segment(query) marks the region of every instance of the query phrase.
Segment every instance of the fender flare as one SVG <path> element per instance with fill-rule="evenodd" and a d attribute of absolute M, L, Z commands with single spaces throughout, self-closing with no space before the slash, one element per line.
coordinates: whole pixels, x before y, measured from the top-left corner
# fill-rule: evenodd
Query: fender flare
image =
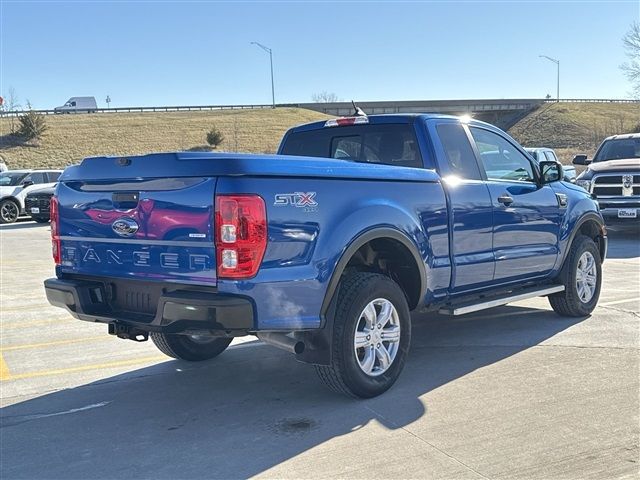
<path fill-rule="evenodd" d="M 562 269 L 571 246 L 581 227 L 588 221 L 595 221 L 600 226 L 601 230 L 605 227 L 605 223 L 601 215 L 593 211 L 589 211 L 581 216 L 576 221 L 571 233 L 567 240 L 567 245 L 563 253 L 561 262 L 558 269 Z M 601 261 L 604 262 L 606 254 L 607 245 L 606 236 L 604 237 L 604 251 L 601 252 Z"/>
<path fill-rule="evenodd" d="M 305 342 L 305 348 L 303 354 L 296 354 L 296 359 L 303 362 L 319 365 L 330 365 L 332 354 L 332 348 L 333 326 L 337 295 L 336 295 L 341 277 L 349 261 L 361 246 L 372 240 L 385 238 L 396 240 L 408 249 L 416 262 L 420 275 L 420 294 L 426 290 L 427 277 L 425 264 L 416 245 L 407 235 L 396 229 L 389 227 L 377 227 L 358 234 L 341 255 L 331 276 L 321 309 L 321 324 L 320 328 L 297 333 L 294 337 Z"/>
<path fill-rule="evenodd" d="M 340 279 L 348 263 L 352 257 L 362 246 L 371 241 L 377 239 L 391 239 L 397 241 L 407 248 L 412 255 L 419 271 L 420 277 L 420 292 L 424 292 L 426 288 L 427 279 L 425 263 L 415 243 L 405 234 L 399 230 L 389 227 L 376 227 L 360 234 L 349 244 L 342 254 L 334 269 L 325 294 L 321 309 L 321 314 L 322 324 L 325 324 L 325 316 L 328 310 L 332 300 L 337 290 Z"/>

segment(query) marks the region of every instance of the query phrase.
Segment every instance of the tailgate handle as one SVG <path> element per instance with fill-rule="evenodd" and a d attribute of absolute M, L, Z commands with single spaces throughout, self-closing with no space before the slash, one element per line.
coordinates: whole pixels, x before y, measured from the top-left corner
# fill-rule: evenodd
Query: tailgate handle
<path fill-rule="evenodd" d="M 115 208 L 120 209 L 127 209 L 136 208 L 138 204 L 139 198 L 139 192 L 121 192 L 119 193 L 113 193 L 112 197 L 112 201 Z"/>

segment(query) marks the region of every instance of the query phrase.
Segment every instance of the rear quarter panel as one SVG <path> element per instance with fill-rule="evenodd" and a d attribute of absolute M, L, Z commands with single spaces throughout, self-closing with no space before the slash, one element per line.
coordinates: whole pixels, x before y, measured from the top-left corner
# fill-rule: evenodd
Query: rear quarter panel
<path fill-rule="evenodd" d="M 320 312 L 329 281 L 340 258 L 351 242 L 361 234 L 376 227 L 391 227 L 405 234 L 412 240 L 427 265 L 427 296 L 436 294 L 448 288 L 450 271 L 448 244 L 446 203 L 441 185 L 436 182 L 410 182 L 336 179 L 223 177 L 218 180 L 217 194 L 232 193 L 257 193 L 264 199 L 267 209 L 269 242 L 260 271 L 254 279 L 239 281 L 218 279 L 219 292 L 245 295 L 253 299 L 258 321 L 257 328 L 264 330 L 286 330 L 318 328 L 321 324 Z"/>

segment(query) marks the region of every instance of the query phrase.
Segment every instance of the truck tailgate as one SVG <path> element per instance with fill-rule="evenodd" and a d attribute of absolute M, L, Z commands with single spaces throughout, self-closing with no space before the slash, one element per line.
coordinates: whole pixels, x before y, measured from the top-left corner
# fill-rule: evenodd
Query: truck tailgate
<path fill-rule="evenodd" d="M 60 271 L 64 274 L 75 274 L 128 279 L 139 279 L 216 286 L 216 264 L 213 228 L 216 177 L 153 177 L 152 156 L 136 158 L 147 158 L 149 177 L 118 178 L 93 180 L 62 180 L 57 189 L 60 223 L 61 257 Z M 114 177 L 120 173 L 114 165 Z"/>

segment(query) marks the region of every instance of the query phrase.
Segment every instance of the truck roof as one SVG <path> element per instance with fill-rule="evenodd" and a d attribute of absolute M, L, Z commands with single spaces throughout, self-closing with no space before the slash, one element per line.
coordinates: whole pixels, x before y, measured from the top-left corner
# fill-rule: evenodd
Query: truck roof
<path fill-rule="evenodd" d="M 453 119 L 460 120 L 464 117 L 451 115 L 434 113 L 399 113 L 397 114 L 376 114 L 367 116 L 369 124 L 402 123 L 413 123 L 417 118 L 428 119 Z M 307 131 L 325 128 L 327 120 L 315 122 L 304 124 L 289 129 L 289 133 Z M 471 125 L 482 125 L 487 127 L 496 128 L 492 125 L 472 118 L 464 121 Z"/>
<path fill-rule="evenodd" d="M 604 141 L 608 140 L 619 139 L 633 139 L 640 138 L 640 133 L 629 133 L 627 134 L 623 134 L 613 135 L 608 137 L 604 139 Z"/>

